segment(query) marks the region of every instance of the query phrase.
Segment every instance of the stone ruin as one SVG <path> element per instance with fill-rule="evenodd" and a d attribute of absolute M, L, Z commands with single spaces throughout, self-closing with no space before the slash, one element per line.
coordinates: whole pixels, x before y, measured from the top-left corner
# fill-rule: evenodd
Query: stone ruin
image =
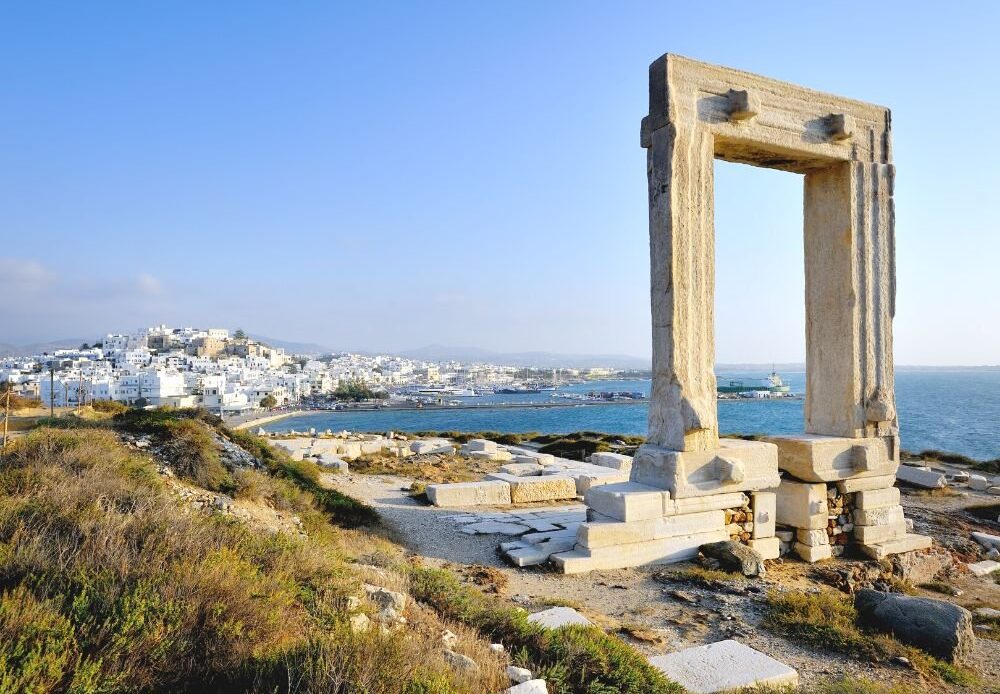
<path fill-rule="evenodd" d="M 889 109 L 667 54 L 650 65 L 650 112 L 642 121 L 640 144 L 647 150 L 654 372 L 647 443 L 636 453 L 629 480 L 587 490 L 588 522 L 581 524 L 574 549 L 551 557 L 567 573 L 691 559 L 705 543 L 735 538 L 769 559 L 789 550 L 809 562 L 841 553 L 851 543 L 873 558 L 930 547 L 930 538 L 909 533 L 894 483 L 899 461 L 898 425 L 894 402 L 892 320 L 895 309 L 894 206 Z M 804 435 L 748 441 L 719 438 L 714 367 L 714 279 L 713 162 L 715 158 L 803 174 L 807 377 Z"/>

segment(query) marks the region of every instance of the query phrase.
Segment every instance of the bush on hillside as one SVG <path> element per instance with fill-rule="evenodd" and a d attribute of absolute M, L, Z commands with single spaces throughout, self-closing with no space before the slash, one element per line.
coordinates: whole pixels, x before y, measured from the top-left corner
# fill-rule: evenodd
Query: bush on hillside
<path fill-rule="evenodd" d="M 90 402 L 90 406 L 96 411 L 105 413 L 116 414 L 114 415 L 120 414 L 128 410 L 128 406 L 122 403 L 111 400 L 95 400 Z"/>
<path fill-rule="evenodd" d="M 334 529 L 312 534 L 308 541 L 281 534 L 268 534 L 222 514 L 191 513 L 165 491 L 151 459 L 121 446 L 113 430 L 82 427 L 75 429 L 38 429 L 15 443 L 0 474 L 0 692 L 291 692 L 374 691 L 382 692 L 443 691 L 474 692 L 497 690 L 502 676 L 496 667 L 470 675 L 453 672 L 439 655 L 442 623 L 431 620 L 425 633 L 412 626 L 404 635 L 353 634 L 342 607 L 347 595 L 357 594 L 359 578 L 338 558 L 344 550 Z M 381 546 L 370 537 L 364 546 Z"/>

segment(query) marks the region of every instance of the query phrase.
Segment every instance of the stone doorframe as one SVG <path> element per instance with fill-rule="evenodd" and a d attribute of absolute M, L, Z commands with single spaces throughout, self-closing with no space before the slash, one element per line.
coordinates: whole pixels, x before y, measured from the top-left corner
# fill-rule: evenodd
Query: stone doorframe
<path fill-rule="evenodd" d="M 649 66 L 650 112 L 642 121 L 641 144 L 647 149 L 653 334 L 653 385 L 650 405 L 648 442 L 662 451 L 705 452 L 719 450 L 714 333 L 714 158 L 804 174 L 804 231 L 807 373 L 805 433 L 850 440 L 877 438 L 883 460 L 898 462 L 897 420 L 894 402 L 892 336 L 895 296 L 894 218 L 889 109 L 822 93 L 764 77 L 667 54 Z"/>

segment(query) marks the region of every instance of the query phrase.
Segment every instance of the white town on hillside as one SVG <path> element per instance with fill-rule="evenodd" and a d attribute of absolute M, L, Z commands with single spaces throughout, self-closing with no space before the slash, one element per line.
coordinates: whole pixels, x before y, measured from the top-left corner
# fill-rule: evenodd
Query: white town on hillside
<path fill-rule="evenodd" d="M 183 407 L 200 406 L 222 415 L 239 415 L 260 409 L 269 395 L 277 406 L 293 405 L 309 398 L 331 397 L 341 385 L 359 383 L 378 391 L 393 391 L 394 397 L 414 399 L 431 396 L 466 395 L 522 382 L 526 371 L 516 367 L 482 363 L 430 362 L 383 354 L 373 355 L 339 353 L 321 357 L 288 354 L 285 350 L 250 338 L 238 330 L 231 334 L 228 329 L 171 328 L 162 324 L 127 334 L 108 334 L 98 343 L 28 356 L 0 357 L 0 382 L 7 383 L 20 395 L 39 398 L 46 406 L 75 407 L 97 400 L 112 400 L 130 404 Z M 619 372 L 611 368 L 563 369 L 551 373 L 551 379 L 609 378 Z"/>

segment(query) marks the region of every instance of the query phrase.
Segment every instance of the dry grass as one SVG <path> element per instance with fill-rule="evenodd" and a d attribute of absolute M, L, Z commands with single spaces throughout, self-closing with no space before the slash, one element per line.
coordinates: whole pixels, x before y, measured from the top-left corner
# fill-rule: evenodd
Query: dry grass
<path fill-rule="evenodd" d="M 858 616 L 850 597 L 833 591 L 823 591 L 818 593 L 776 592 L 768 594 L 768 610 L 762 623 L 765 628 L 819 648 L 841 652 L 860 658 L 875 661 L 884 661 L 894 657 L 906 657 L 924 676 L 935 676 L 946 682 L 965 686 L 977 684 L 977 678 L 971 673 L 957 666 L 938 660 L 919 650 L 902 644 L 887 635 L 862 630 L 857 623 Z"/>
<path fill-rule="evenodd" d="M 308 540 L 264 533 L 226 516 L 188 512 L 165 491 L 151 459 L 121 446 L 113 432 L 105 429 L 40 429 L 20 440 L 5 458 L 0 481 L 0 691 L 252 691 L 480 692 L 499 689 L 504 682 L 500 663 L 486 656 L 486 642 L 470 639 L 461 646 L 481 664 L 478 674 L 458 674 L 441 659 L 440 633 L 448 626 L 431 611 L 420 615 L 417 626 L 391 635 L 351 633 L 342 606 L 363 579 L 395 589 L 407 587 L 400 550 L 377 535 L 330 526 L 320 505 L 289 481 L 252 479 L 242 489 L 272 496 L 281 485 L 313 527 Z M 347 560 L 380 552 L 389 567 L 368 575 Z"/>
<path fill-rule="evenodd" d="M 504 462 L 484 460 L 454 455 L 442 455 L 438 454 L 415 456 L 400 458 L 382 453 L 361 456 L 350 461 L 351 472 L 373 475 L 391 475 L 411 478 L 425 484 L 463 482 L 479 480 L 488 473 L 497 471 Z"/>

